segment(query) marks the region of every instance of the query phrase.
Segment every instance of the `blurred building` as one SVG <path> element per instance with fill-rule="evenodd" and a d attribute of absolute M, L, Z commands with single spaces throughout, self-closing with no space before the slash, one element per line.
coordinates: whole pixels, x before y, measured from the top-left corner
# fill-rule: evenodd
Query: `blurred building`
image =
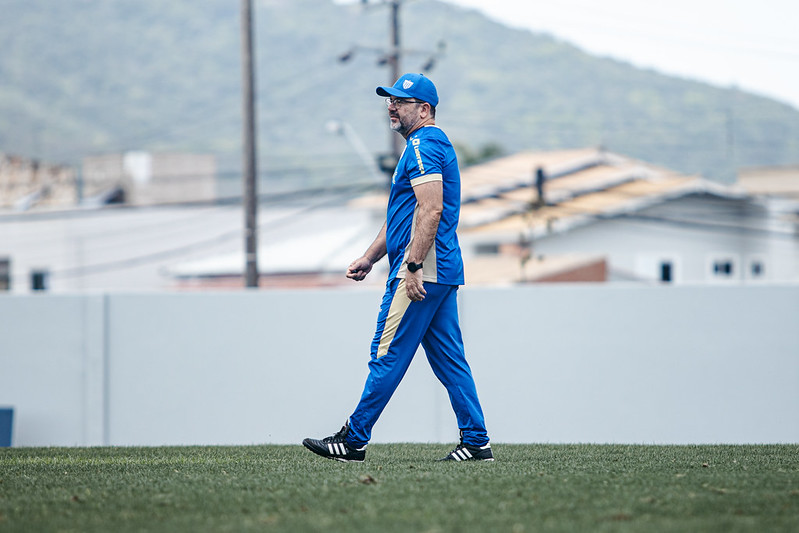
<path fill-rule="evenodd" d="M 124 203 L 132 205 L 148 205 L 181 202 L 209 201 L 216 199 L 216 157 L 208 154 L 175 153 L 127 152 L 123 153 L 87 157 L 83 159 L 82 172 L 82 187 L 84 199 L 93 199 L 99 203 Z"/>
<path fill-rule="evenodd" d="M 516 263 L 572 254 L 603 256 L 606 260 L 608 281 L 624 281 L 673 283 L 799 281 L 799 242 L 796 221 L 779 216 L 765 203 L 738 187 L 729 187 L 605 151 L 590 149 L 539 153 L 522 153 L 466 170 L 463 175 L 462 241 L 470 259 L 478 264 L 485 258 Z M 515 248 L 524 253 L 504 253 Z"/>
<path fill-rule="evenodd" d="M 738 183 L 748 194 L 757 195 L 783 197 L 799 201 L 799 166 L 781 166 L 747 167 L 740 170 L 738 177 Z"/>
<path fill-rule="evenodd" d="M 586 149 L 548 152 L 522 152 L 462 170 L 462 213 L 459 231 L 468 285 L 505 285 L 562 282 L 687 283 L 749 283 L 799 281 L 799 219 L 740 188 L 725 186 L 602 150 Z M 102 208 L 0 213 L 0 260 L 5 260 L 6 284 L 16 293 L 42 285 L 52 292 L 112 290 L 138 290 L 238 288 L 244 286 L 243 213 L 240 205 L 229 203 L 188 203 L 185 195 L 175 204 L 106 206 Z M 367 248 L 384 223 L 386 193 L 367 194 L 357 188 L 321 194 L 316 190 L 268 197 L 259 212 L 259 266 L 262 286 L 307 287 L 352 284 L 343 276 L 347 265 Z M 87 173 L 97 177 L 95 194 L 117 183 L 142 203 L 147 185 L 155 185 L 147 194 L 163 203 L 176 196 L 157 195 L 161 158 L 110 156 L 87 161 Z M 386 278 L 383 260 L 365 284 L 382 284 Z"/>
<path fill-rule="evenodd" d="M 0 209 L 23 211 L 34 208 L 71 207 L 79 204 L 95 206 L 117 203 L 140 205 L 210 201 L 216 199 L 216 156 L 205 154 L 128 152 L 84 158 L 81 173 L 69 166 L 48 163 L 12 155 L 0 154 Z"/>
<path fill-rule="evenodd" d="M 691 283 L 799 281 L 799 219 L 775 212 L 770 203 L 749 194 L 740 187 L 730 187 L 599 149 L 585 149 L 518 153 L 462 170 L 462 208 L 459 235 L 464 254 L 467 283 L 496 284 L 564 281 L 598 281 L 664 283 Z M 357 205 L 385 205 L 385 194 L 358 199 Z"/>
<path fill-rule="evenodd" d="M 245 264 L 242 209 L 240 204 L 211 203 L 207 204 L 171 204 L 144 206 L 110 205 L 96 208 L 0 213 L 0 287 L 15 293 L 31 292 L 41 278 L 50 292 L 125 291 L 185 289 L 196 290 L 244 287 L 241 275 Z M 344 205 L 328 205 L 330 198 L 304 198 L 278 204 L 264 203 L 259 213 L 259 267 L 262 285 L 289 287 L 350 283 L 343 274 L 348 264 L 366 248 L 383 224 L 366 211 L 353 212 Z"/>
<path fill-rule="evenodd" d="M 8 208 L 16 210 L 26 210 L 35 206 L 62 206 L 75 205 L 77 198 L 76 177 L 74 169 L 68 166 L 45 163 L 35 160 L 0 153 L 0 208 Z"/>

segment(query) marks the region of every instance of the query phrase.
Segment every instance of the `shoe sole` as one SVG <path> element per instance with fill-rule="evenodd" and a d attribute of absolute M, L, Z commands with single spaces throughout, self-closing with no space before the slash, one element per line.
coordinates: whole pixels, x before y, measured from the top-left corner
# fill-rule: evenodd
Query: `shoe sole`
<path fill-rule="evenodd" d="M 312 447 L 303 440 L 303 446 L 310 451 L 315 454 L 319 456 L 324 458 L 341 462 L 355 462 L 360 463 L 364 462 L 364 459 L 349 459 L 328 455 L 321 453 Z"/>
<path fill-rule="evenodd" d="M 458 463 L 459 462 L 494 462 L 495 460 L 494 458 L 480 459 L 476 459 L 474 458 L 466 460 L 461 460 L 459 461 L 454 459 L 446 458 L 445 458 L 437 460 L 440 462 L 447 462 L 449 461 Z"/>
<path fill-rule="evenodd" d="M 484 462 L 493 462 L 495 459 L 493 455 L 486 457 L 480 457 L 476 455 L 472 455 L 466 459 L 458 457 L 453 454 L 450 454 L 445 457 L 438 460 L 439 461 L 469 462 L 479 461 Z"/>

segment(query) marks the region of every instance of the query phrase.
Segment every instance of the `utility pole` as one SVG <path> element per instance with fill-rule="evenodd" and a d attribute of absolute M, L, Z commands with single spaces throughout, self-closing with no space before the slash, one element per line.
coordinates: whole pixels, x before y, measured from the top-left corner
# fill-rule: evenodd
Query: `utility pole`
<path fill-rule="evenodd" d="M 253 59 L 252 4 L 251 0 L 241 0 L 242 46 L 243 96 L 243 187 L 244 191 L 243 198 L 245 217 L 245 245 L 246 255 L 245 286 L 249 288 L 258 287 L 257 249 L 258 245 L 257 224 L 257 152 L 254 63 Z"/>
<path fill-rule="evenodd" d="M 392 86 L 400 76 L 401 64 L 400 20 L 399 13 L 402 0 L 391 0 L 390 33 L 391 40 L 390 45 L 388 59 L 390 67 L 390 78 L 388 82 L 388 86 Z M 401 147 L 400 136 L 393 131 L 389 131 L 390 137 L 391 154 L 395 164 L 399 161 L 401 153 Z"/>
<path fill-rule="evenodd" d="M 403 49 L 401 43 L 400 8 L 405 0 L 381 0 L 380 5 L 390 7 L 389 28 L 389 46 L 387 50 L 383 47 L 355 46 L 340 56 L 338 60 L 343 63 L 350 61 L 358 50 L 364 50 L 377 53 L 379 57 L 377 66 L 389 66 L 388 86 L 392 86 L 400 76 L 402 69 L 402 55 L 407 54 L 429 54 L 429 57 L 420 70 L 424 72 L 431 70 L 439 57 L 443 54 L 445 47 L 444 41 L 439 41 L 437 51 L 431 52 Z M 379 167 L 382 171 L 391 176 L 400 157 L 403 146 L 402 138 L 394 132 L 390 130 L 390 151 L 382 154 L 378 157 Z M 361 4 L 365 7 L 370 6 L 370 0 L 361 0 Z"/>

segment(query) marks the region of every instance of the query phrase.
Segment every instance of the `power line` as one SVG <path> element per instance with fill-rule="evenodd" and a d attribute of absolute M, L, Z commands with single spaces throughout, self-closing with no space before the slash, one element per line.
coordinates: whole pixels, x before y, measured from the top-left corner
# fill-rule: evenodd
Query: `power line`
<path fill-rule="evenodd" d="M 671 225 L 677 227 L 686 227 L 714 232 L 755 235 L 760 235 L 766 237 L 776 237 L 788 240 L 797 240 L 795 232 L 779 231 L 765 228 L 731 224 L 723 224 L 698 220 L 675 218 L 659 215 L 652 215 L 633 213 L 598 213 L 594 210 L 565 205 L 561 204 L 550 204 L 562 211 L 570 212 L 575 215 L 580 215 L 590 220 L 610 220 L 622 218 L 647 222 L 651 222 Z M 614 194 L 636 198 L 641 197 L 628 193 L 614 192 Z M 529 211 L 511 213 L 507 218 L 531 212 Z M 557 220 L 563 217 L 552 216 L 544 218 Z"/>
<path fill-rule="evenodd" d="M 52 275 L 59 277 L 72 278 L 95 274 L 117 271 L 188 254 L 196 250 L 204 250 L 229 243 L 236 239 L 241 233 L 240 229 L 232 229 L 219 233 L 213 237 L 199 240 L 193 243 L 133 257 L 94 264 L 84 267 L 75 267 L 55 271 Z M 170 221 L 161 220 L 152 224 L 139 225 L 88 236 L 84 234 L 75 235 L 74 244 L 81 243 L 81 251 L 83 246 L 96 247 L 101 246 L 102 252 L 109 252 L 116 248 L 126 248 L 132 245 L 134 240 L 152 241 L 152 234 L 147 234 L 147 229 L 163 226 L 166 230 L 158 233 L 161 238 L 175 233 L 175 225 Z M 316 189 L 312 192 L 306 191 L 294 198 L 328 196 L 325 200 L 294 210 L 281 218 L 271 220 L 259 225 L 259 230 L 271 230 L 297 220 L 317 209 L 349 199 L 374 186 L 371 182 L 360 186 L 351 183 L 348 187 Z M 199 214 L 194 212 L 180 222 L 185 228 L 177 230 L 176 238 L 187 229 L 192 233 L 199 233 L 185 227 L 201 219 L 208 220 L 208 213 L 225 206 L 216 205 L 209 210 L 204 210 Z M 22 252 L 26 263 L 46 263 L 53 256 L 47 252 L 36 254 Z M 33 250 L 51 249 L 47 242 L 37 241 L 28 244 Z M 113 242 L 100 245 L 92 242 L 98 240 L 112 240 Z M 151 211 L 165 208 L 166 205 L 159 208 L 143 208 Z M 15 253 L 20 253 L 20 246 L 13 246 Z M 281 197 L 284 201 L 291 196 L 282 193 Z M 14 275 L 23 278 L 24 274 L 18 272 Z M 80 214 L 97 214 L 97 212 L 82 213 Z M 61 241 L 52 241 L 55 245 Z"/>
<path fill-rule="evenodd" d="M 403 56 L 409 54 L 424 53 L 417 50 L 406 49 L 402 45 L 402 40 L 400 8 L 410 0 L 382 0 L 379 5 L 389 6 L 389 43 L 386 48 L 370 46 L 355 45 L 337 58 L 339 62 L 344 63 L 349 62 L 358 51 L 366 51 L 378 54 L 378 66 L 387 66 L 389 70 L 389 77 L 388 86 L 392 85 L 399 79 L 402 68 L 402 62 Z M 399 160 L 403 146 L 399 135 L 389 130 L 389 143 L 392 161 L 380 163 L 382 168 L 389 176 Z M 427 52 L 428 58 L 422 67 L 422 72 L 427 72 L 432 69 L 444 51 L 446 44 L 440 40 L 437 51 Z M 362 0 L 362 6 L 367 7 L 371 4 L 369 0 Z"/>
<path fill-rule="evenodd" d="M 240 237 L 241 233 L 239 229 L 219 233 L 212 237 L 176 247 L 140 255 L 133 257 L 89 265 L 69 268 L 53 271 L 50 276 L 61 278 L 74 278 L 122 270 L 182 256 L 197 250 L 206 249 L 215 245 L 224 244 Z M 259 230 L 278 228 L 296 220 L 300 216 L 342 201 L 346 198 L 352 198 L 361 194 L 361 190 L 356 192 L 351 190 L 299 209 L 282 217 L 259 224 Z"/>
<path fill-rule="evenodd" d="M 766 228 L 760 228 L 748 226 L 722 224 L 693 220 L 673 218 L 661 216 L 625 213 L 609 217 L 612 218 L 621 218 L 670 225 L 676 227 L 684 227 L 704 230 L 717 233 L 747 234 L 748 235 L 768 237 L 775 237 L 788 240 L 796 240 L 796 234 L 782 231 L 777 231 Z"/>

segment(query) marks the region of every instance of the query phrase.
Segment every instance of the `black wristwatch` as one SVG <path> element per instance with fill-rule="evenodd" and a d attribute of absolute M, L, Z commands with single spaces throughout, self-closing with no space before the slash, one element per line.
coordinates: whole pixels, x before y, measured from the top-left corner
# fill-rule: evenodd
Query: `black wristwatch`
<path fill-rule="evenodd" d="M 423 268 L 423 263 L 418 263 L 408 262 L 407 265 L 407 270 L 412 273 L 414 273 L 419 270 Z"/>

